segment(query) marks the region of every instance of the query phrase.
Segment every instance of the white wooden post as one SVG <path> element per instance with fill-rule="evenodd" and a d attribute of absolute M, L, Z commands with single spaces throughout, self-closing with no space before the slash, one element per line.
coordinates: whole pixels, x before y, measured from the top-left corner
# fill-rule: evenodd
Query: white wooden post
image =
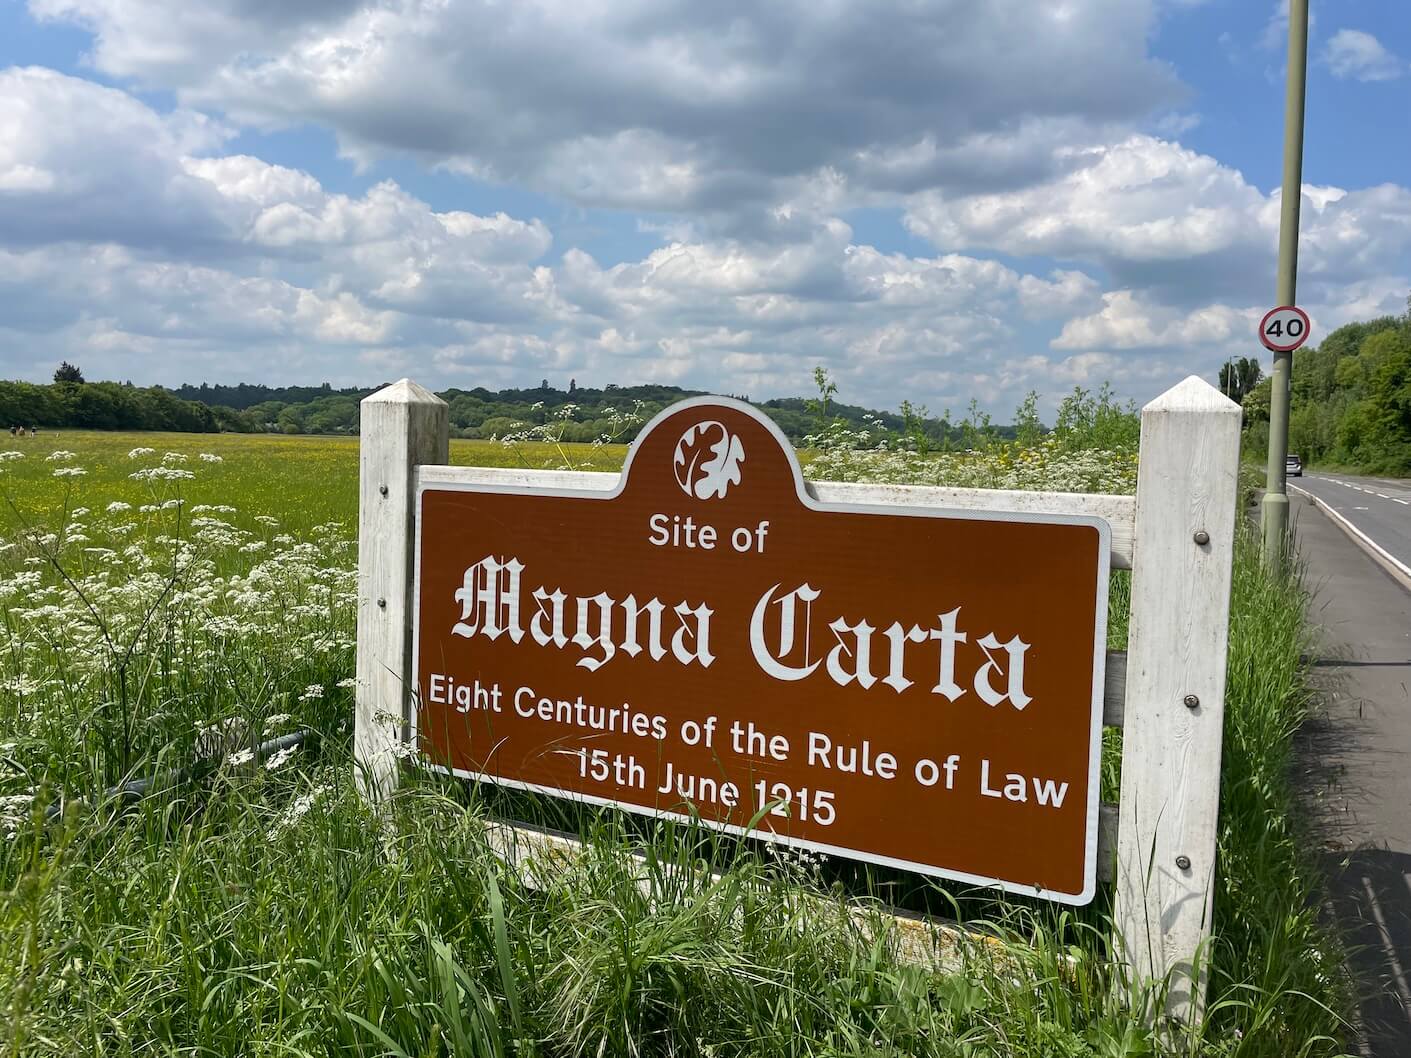
<path fill-rule="evenodd" d="M 410 702 L 411 643 L 415 513 L 414 476 L 417 465 L 449 462 L 448 405 L 434 394 L 407 378 L 367 396 L 361 403 L 360 436 L 359 566 L 356 656 L 356 718 L 354 753 L 357 780 L 364 795 L 375 801 L 395 791 L 398 777 L 397 747 L 407 736 Z"/>
<path fill-rule="evenodd" d="M 1186 1021 L 1198 1020 L 1203 1011 L 1214 880 L 1233 542 L 1237 505 L 1240 408 L 1202 380 L 1192 375 L 1142 409 L 1119 814 L 1116 913 L 1119 944 L 1136 982 L 1167 980 L 1166 1013 Z"/>

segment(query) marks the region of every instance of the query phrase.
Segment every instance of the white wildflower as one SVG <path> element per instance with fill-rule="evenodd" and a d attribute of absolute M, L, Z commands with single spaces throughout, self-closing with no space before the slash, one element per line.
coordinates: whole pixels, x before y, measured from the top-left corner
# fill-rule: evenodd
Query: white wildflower
<path fill-rule="evenodd" d="M 299 746 L 290 746 L 275 753 L 268 758 L 264 765 L 267 771 L 273 772 L 284 766 L 288 761 L 292 759 L 298 750 Z"/>
<path fill-rule="evenodd" d="M 321 699 L 324 694 L 324 687 L 320 684 L 311 684 L 306 687 L 304 691 L 299 697 L 299 701 L 307 701 Z"/>
<path fill-rule="evenodd" d="M 107 505 L 106 510 L 108 513 L 112 514 L 130 511 L 132 508 L 131 504 L 121 501 L 115 501 Z"/>
<path fill-rule="evenodd" d="M 10 461 L 25 458 L 24 453 L 14 450 L 0 451 L 0 461 Z"/>
<path fill-rule="evenodd" d="M 73 509 L 71 513 L 71 517 L 78 518 L 85 516 L 90 513 L 89 508 L 80 506 Z"/>
<path fill-rule="evenodd" d="M 129 475 L 131 479 L 141 481 L 170 481 L 192 479 L 196 476 L 190 471 L 164 466 L 142 469 Z"/>
<path fill-rule="evenodd" d="M 64 450 L 57 450 L 46 456 L 46 460 L 51 462 L 72 460 L 76 457 L 76 453 Z"/>
<path fill-rule="evenodd" d="M 353 677 L 345 677 L 337 682 L 336 686 L 345 689 L 353 689 L 356 685 L 356 679 Z"/>
<path fill-rule="evenodd" d="M 288 713 L 277 713 L 266 718 L 266 726 L 276 726 L 282 724 L 287 723 L 292 719 L 292 715 Z"/>
<path fill-rule="evenodd" d="M 86 475 L 86 470 L 81 467 L 65 467 L 56 469 L 52 472 L 54 477 L 76 477 Z"/>
<path fill-rule="evenodd" d="M 241 766 L 249 763 L 253 760 L 254 752 L 252 749 L 246 748 L 233 753 L 226 758 L 226 763 L 231 766 Z"/>
<path fill-rule="evenodd" d="M 136 459 L 155 454 L 155 449 L 148 447 L 138 447 L 131 450 L 128 454 L 129 459 Z"/>
<path fill-rule="evenodd" d="M 216 463 L 223 463 L 223 458 L 216 454 L 203 452 L 199 454 L 199 457 L 202 462 L 215 464 Z"/>
<path fill-rule="evenodd" d="M 272 841 L 287 829 L 295 825 L 326 795 L 331 792 L 332 786 L 321 785 L 300 795 L 292 801 L 270 829 L 268 835 Z"/>
<path fill-rule="evenodd" d="M 165 465 L 174 465 L 184 463 L 188 461 L 188 457 L 182 453 L 168 451 L 162 455 L 162 463 Z"/>

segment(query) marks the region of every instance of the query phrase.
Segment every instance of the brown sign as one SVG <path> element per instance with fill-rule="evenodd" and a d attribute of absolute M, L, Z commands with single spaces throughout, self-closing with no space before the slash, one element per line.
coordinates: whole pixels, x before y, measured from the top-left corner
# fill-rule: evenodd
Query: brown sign
<path fill-rule="evenodd" d="M 653 420 L 633 446 L 616 491 L 554 491 L 476 483 L 422 485 L 419 497 L 415 660 L 418 744 L 432 764 L 464 776 L 651 813 L 691 814 L 740 833 L 755 817 L 759 837 L 1070 903 L 1090 901 L 1094 884 L 1109 528 L 1096 518 L 972 513 L 919 507 L 825 505 L 808 496 L 793 450 L 771 422 L 740 402 L 701 398 L 677 404 Z"/>

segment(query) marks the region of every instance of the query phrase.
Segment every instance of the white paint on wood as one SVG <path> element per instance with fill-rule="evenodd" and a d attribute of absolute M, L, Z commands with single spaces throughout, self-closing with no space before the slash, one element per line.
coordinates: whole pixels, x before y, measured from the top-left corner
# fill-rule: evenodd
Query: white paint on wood
<path fill-rule="evenodd" d="M 839 504 L 890 505 L 949 508 L 961 510 L 1006 512 L 1019 514 L 1084 515 L 1106 519 L 1111 529 L 1112 568 L 1130 568 L 1135 505 L 1131 496 L 899 485 L 820 482 L 808 482 L 809 491 L 820 501 Z"/>
<path fill-rule="evenodd" d="M 358 783 L 366 796 L 377 800 L 396 788 L 400 744 L 405 741 L 410 705 L 411 638 L 413 585 L 415 470 L 419 464 L 444 463 L 448 458 L 448 407 L 444 400 L 405 378 L 374 393 L 361 402 L 360 433 L 359 556 L 356 665 L 356 710 L 354 752 Z"/>
<path fill-rule="evenodd" d="M 1203 1007 L 1215 861 L 1230 586 L 1237 499 L 1240 408 L 1194 375 L 1151 402 L 1142 411 L 1121 781 L 1116 898 L 1117 941 L 1137 981 L 1167 981 L 1166 1012 L 1183 1020 L 1198 1020 Z M 1199 700 L 1194 709 L 1183 703 L 1190 694 Z M 1208 544 L 1197 543 L 1196 533 L 1209 535 Z M 1190 867 L 1180 867 L 1177 857 L 1189 857 Z"/>
<path fill-rule="evenodd" d="M 1106 520 L 1111 528 L 1111 559 L 1113 568 L 1131 568 L 1135 502 L 1131 496 L 850 483 L 809 481 L 804 484 L 810 495 L 819 502 L 842 505 L 915 507 L 1024 514 L 1097 516 Z M 504 487 L 610 492 L 617 486 L 619 475 L 614 473 L 467 467 L 425 467 L 420 482 L 429 485 L 477 484 Z"/>
<path fill-rule="evenodd" d="M 568 471 L 468 466 L 427 465 L 420 469 L 419 482 L 425 485 L 449 485 L 472 484 L 493 486 L 499 488 L 548 489 L 566 491 L 597 491 L 610 492 L 617 487 L 620 474 L 615 472 Z"/>

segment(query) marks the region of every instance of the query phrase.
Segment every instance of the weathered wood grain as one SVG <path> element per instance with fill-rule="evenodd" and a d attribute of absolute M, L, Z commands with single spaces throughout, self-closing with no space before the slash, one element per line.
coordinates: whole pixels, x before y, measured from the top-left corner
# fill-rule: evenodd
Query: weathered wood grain
<path fill-rule="evenodd" d="M 1127 655 L 1125 651 L 1108 651 L 1106 656 L 1103 713 L 1103 722 L 1105 726 L 1120 727 L 1124 725 L 1125 717 L 1127 686 Z"/>
<path fill-rule="evenodd" d="M 1117 804 L 1103 802 L 1099 807 L 1096 874 L 1099 882 L 1110 883 L 1116 879 L 1117 865 L 1118 816 L 1119 810 Z"/>
<path fill-rule="evenodd" d="M 1236 513 L 1240 408 L 1194 375 L 1148 404 L 1142 412 L 1121 777 L 1116 918 L 1123 952 L 1137 980 L 1169 980 L 1165 1012 L 1184 1020 L 1199 1020 L 1204 1001 L 1203 946 L 1209 937 L 1214 876 L 1230 589 Z"/>
<path fill-rule="evenodd" d="M 398 751 L 407 738 L 413 597 L 415 470 L 419 464 L 446 462 L 449 454 L 448 404 L 417 384 L 404 378 L 361 401 L 359 515 L 359 546 L 354 755 L 358 783 L 365 796 L 377 800 L 396 789 Z"/>

